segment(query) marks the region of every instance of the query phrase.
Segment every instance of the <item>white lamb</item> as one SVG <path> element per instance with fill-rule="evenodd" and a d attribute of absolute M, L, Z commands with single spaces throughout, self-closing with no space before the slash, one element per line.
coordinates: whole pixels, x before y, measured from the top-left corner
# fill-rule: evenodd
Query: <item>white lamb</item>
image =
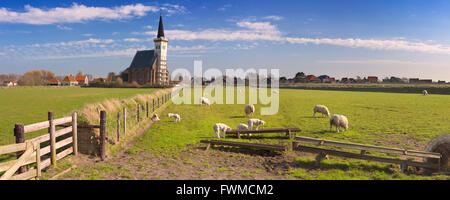
<path fill-rule="evenodd" d="M 240 123 L 242 124 L 240 124 L 237 126 L 237 130 L 249 130 L 248 125 L 244 124 Z M 249 136 L 251 136 L 251 134 L 246 134 Z"/>
<path fill-rule="evenodd" d="M 180 122 L 181 120 L 181 118 L 179 114 L 168 113 L 168 117 L 173 117 L 175 122 Z"/>
<path fill-rule="evenodd" d="M 341 127 L 345 129 L 346 130 L 348 130 L 348 120 L 346 116 L 342 115 L 334 114 L 330 119 L 330 131 L 332 131 L 332 126 L 334 125 L 336 128 L 337 132 L 339 132 L 339 128 Z"/>
<path fill-rule="evenodd" d="M 223 139 L 224 138 L 225 138 L 226 133 L 227 131 L 231 131 L 232 130 L 231 127 L 227 126 L 226 124 L 220 123 L 216 123 L 213 127 L 213 129 L 217 138 L 221 138 L 221 134 Z"/>
<path fill-rule="evenodd" d="M 154 114 L 151 119 L 154 121 L 159 121 L 160 120 L 158 115 L 156 114 Z"/>
<path fill-rule="evenodd" d="M 423 90 L 423 92 L 422 92 L 424 96 L 427 96 L 428 94 L 427 90 Z"/>
<path fill-rule="evenodd" d="M 321 116 L 326 115 L 328 117 L 330 117 L 330 113 L 327 107 L 323 105 L 316 105 L 314 108 L 314 112 L 313 116 L 314 118 L 316 113 L 320 113 L 323 115 Z"/>
<path fill-rule="evenodd" d="M 204 97 L 201 97 L 199 100 L 199 101 L 201 105 L 205 104 L 209 106 L 211 105 L 211 104 L 208 98 Z"/>
<path fill-rule="evenodd" d="M 265 122 L 261 120 L 257 119 L 249 119 L 248 122 L 248 126 L 249 130 L 253 130 L 253 126 L 255 126 L 255 130 L 258 130 L 258 127 L 266 124 L 265 123 Z"/>
<path fill-rule="evenodd" d="M 255 108 L 253 104 L 248 104 L 250 105 L 246 105 L 244 109 L 245 114 L 248 116 L 249 116 L 255 112 Z"/>

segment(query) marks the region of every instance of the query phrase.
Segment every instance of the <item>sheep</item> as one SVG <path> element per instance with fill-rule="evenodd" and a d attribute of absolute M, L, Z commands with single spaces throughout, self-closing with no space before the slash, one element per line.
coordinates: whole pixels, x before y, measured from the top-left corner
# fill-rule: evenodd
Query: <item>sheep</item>
<path fill-rule="evenodd" d="M 332 126 L 334 125 L 336 128 L 337 132 L 339 132 L 339 128 L 341 127 L 345 129 L 346 130 L 348 130 L 348 121 L 347 117 L 343 115 L 335 114 L 330 119 L 330 131 L 332 131 Z"/>
<path fill-rule="evenodd" d="M 424 96 L 427 96 L 428 94 L 427 90 L 423 90 L 422 92 Z"/>
<path fill-rule="evenodd" d="M 279 94 L 280 93 L 276 90 L 273 90 L 274 95 L 275 94 Z"/>
<path fill-rule="evenodd" d="M 156 114 L 154 114 L 151 119 L 153 120 L 151 121 L 159 121 L 160 120 L 158 115 Z"/>
<path fill-rule="evenodd" d="M 248 117 L 255 112 L 255 108 L 253 104 L 248 104 L 250 105 L 246 105 L 244 109 L 244 111 L 247 116 Z"/>
<path fill-rule="evenodd" d="M 253 125 L 255 125 L 255 130 L 258 130 L 259 125 L 260 126 L 265 125 L 265 122 L 261 120 L 257 119 L 249 119 L 248 122 L 248 126 L 249 130 L 253 130 Z"/>
<path fill-rule="evenodd" d="M 223 139 L 224 138 L 225 138 L 226 133 L 227 131 L 231 131 L 232 129 L 228 126 L 226 124 L 220 123 L 216 123 L 213 127 L 213 129 L 217 138 L 221 138 L 221 134 Z"/>
<path fill-rule="evenodd" d="M 249 130 L 248 125 L 242 123 L 237 126 L 237 130 Z M 251 134 L 246 134 L 249 136 L 251 136 Z"/>
<path fill-rule="evenodd" d="M 315 117 L 315 114 L 318 113 L 322 113 L 322 116 L 325 115 L 328 117 L 330 117 L 330 113 L 327 107 L 323 105 L 316 105 L 314 108 L 314 112 L 313 117 Z"/>
<path fill-rule="evenodd" d="M 181 120 L 181 118 L 179 114 L 168 113 L 168 117 L 173 117 L 175 122 L 180 122 Z"/>
<path fill-rule="evenodd" d="M 201 105 L 205 104 L 209 106 L 211 105 L 211 104 L 208 98 L 204 97 L 202 97 L 199 99 L 200 105 Z"/>

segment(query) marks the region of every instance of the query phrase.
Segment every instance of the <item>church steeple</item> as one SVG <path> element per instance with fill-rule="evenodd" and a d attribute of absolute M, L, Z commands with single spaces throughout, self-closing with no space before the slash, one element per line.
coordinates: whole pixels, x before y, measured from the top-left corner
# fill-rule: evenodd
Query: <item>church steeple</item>
<path fill-rule="evenodd" d="M 162 15 L 160 14 L 159 24 L 157 38 L 161 38 L 164 37 L 164 31 L 162 19 Z"/>

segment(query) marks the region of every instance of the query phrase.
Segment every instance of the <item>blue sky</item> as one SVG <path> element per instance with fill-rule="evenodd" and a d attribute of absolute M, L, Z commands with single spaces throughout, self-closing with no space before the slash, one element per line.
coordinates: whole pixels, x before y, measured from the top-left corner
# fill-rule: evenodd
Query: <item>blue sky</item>
<path fill-rule="evenodd" d="M 434 1 L 396 0 L 397 1 L 371 0 L 352 1 L 345 0 L 283 1 L 248 0 L 221 1 L 217 0 L 160 1 L 49 1 L 0 0 L 0 73 L 20 73 L 34 69 L 50 69 L 58 75 L 74 74 L 78 71 L 104 77 L 110 71 L 118 73 L 128 67 L 136 50 L 152 49 L 160 12 L 162 12 L 166 36 L 169 40 L 168 57 L 168 66 L 170 71 L 179 68 L 193 69 L 193 60 L 203 60 L 203 68 L 279 68 L 281 75 L 291 77 L 298 71 L 318 75 L 327 74 L 338 78 L 375 75 L 382 77 L 389 76 L 431 78 L 435 80 L 450 80 L 450 2 L 446 0 Z"/>

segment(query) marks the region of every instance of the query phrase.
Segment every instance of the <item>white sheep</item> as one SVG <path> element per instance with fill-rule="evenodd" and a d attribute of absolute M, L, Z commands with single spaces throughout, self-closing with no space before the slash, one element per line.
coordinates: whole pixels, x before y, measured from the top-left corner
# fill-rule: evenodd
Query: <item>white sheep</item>
<path fill-rule="evenodd" d="M 334 125 L 336 128 L 337 132 L 339 132 L 339 128 L 341 127 L 345 129 L 346 130 L 348 130 L 348 121 L 347 117 L 343 115 L 335 114 L 330 119 L 330 131 L 332 131 L 332 126 Z"/>
<path fill-rule="evenodd" d="M 216 123 L 213 127 L 213 129 L 217 138 L 221 138 L 221 134 L 223 139 L 224 138 L 225 138 L 226 133 L 227 131 L 231 131 L 232 130 L 231 127 L 227 126 L 226 124 L 220 123 Z"/>
<path fill-rule="evenodd" d="M 261 120 L 257 119 L 249 119 L 248 122 L 248 126 L 249 130 L 253 130 L 253 126 L 255 126 L 255 130 L 258 130 L 258 127 L 266 124 L 265 123 L 265 122 Z"/>
<path fill-rule="evenodd" d="M 428 94 L 427 90 L 423 90 L 422 92 L 424 96 L 427 96 Z"/>
<path fill-rule="evenodd" d="M 180 122 L 181 120 L 181 118 L 179 114 L 168 113 L 168 117 L 173 117 L 175 122 Z"/>
<path fill-rule="evenodd" d="M 199 99 L 200 105 L 201 105 L 205 104 L 209 106 L 211 105 L 211 104 L 208 98 L 204 97 L 202 97 Z"/>
<path fill-rule="evenodd" d="M 249 130 L 248 125 L 242 123 L 237 126 L 237 130 Z M 251 136 L 251 134 L 246 134 L 249 136 Z"/>
<path fill-rule="evenodd" d="M 158 115 L 156 114 L 154 114 L 151 119 L 153 120 L 151 121 L 159 121 L 160 120 Z"/>
<path fill-rule="evenodd" d="M 316 113 L 320 113 L 323 115 L 321 116 L 326 115 L 328 117 L 330 117 L 330 113 L 327 107 L 323 105 L 316 105 L 314 108 L 314 112 L 313 116 L 314 118 Z"/>
<path fill-rule="evenodd" d="M 250 105 L 246 105 L 244 109 L 245 114 L 248 116 L 249 116 L 255 112 L 255 108 L 253 104 L 248 104 Z"/>

